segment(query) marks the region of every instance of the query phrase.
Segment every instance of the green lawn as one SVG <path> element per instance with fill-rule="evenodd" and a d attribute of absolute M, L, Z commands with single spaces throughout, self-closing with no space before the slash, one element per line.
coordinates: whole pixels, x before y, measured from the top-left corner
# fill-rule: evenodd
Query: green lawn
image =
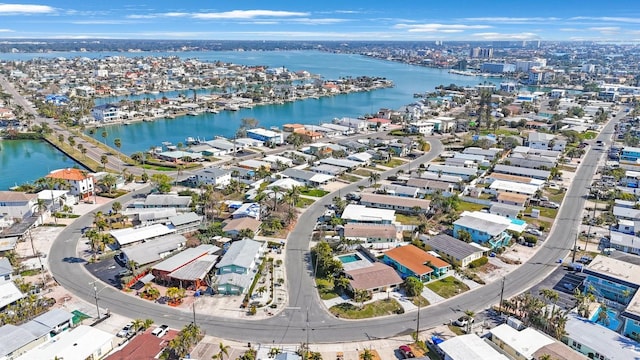
<path fill-rule="evenodd" d="M 319 294 L 321 299 L 325 300 L 329 300 L 337 297 L 340 295 L 334 291 L 334 287 L 333 280 L 331 279 L 316 278 L 316 283 Z"/>
<path fill-rule="evenodd" d="M 362 319 L 402 313 L 403 309 L 395 299 L 385 300 L 379 300 L 365 305 L 361 308 L 348 303 L 339 304 L 334 306 L 329 309 L 331 313 L 341 318 L 348 319 Z"/>
<path fill-rule="evenodd" d="M 531 213 L 531 209 L 536 209 L 540 210 L 540 216 L 550 218 L 554 218 L 557 216 L 558 210 L 559 209 L 555 209 L 549 208 L 536 206 L 532 207 L 530 206 L 526 208 L 525 213 Z"/>
<path fill-rule="evenodd" d="M 365 177 L 369 177 L 371 175 L 371 171 L 364 169 L 359 168 L 351 173 L 358 175 Z"/>
<path fill-rule="evenodd" d="M 428 288 L 444 298 L 449 298 L 469 290 L 469 287 L 465 284 L 458 280 L 452 276 L 451 276 L 426 284 Z"/>
<path fill-rule="evenodd" d="M 597 137 L 598 133 L 591 131 L 587 131 L 587 132 L 583 134 L 583 139 L 588 140 L 595 139 Z"/>
<path fill-rule="evenodd" d="M 461 335 L 465 335 L 465 333 L 461 328 L 454 325 L 448 325 L 449 330 L 450 330 L 454 333 L 459 336 Z"/>
<path fill-rule="evenodd" d="M 553 202 L 560 203 L 562 202 L 566 193 L 565 191 L 553 189 L 549 189 L 548 194 L 549 200 Z"/>
<path fill-rule="evenodd" d="M 146 165 L 141 166 L 143 169 L 161 171 L 176 171 L 176 168 L 163 166 L 159 166 L 144 164 Z"/>
<path fill-rule="evenodd" d="M 391 158 L 390 160 L 384 163 L 380 163 L 380 165 L 393 168 L 397 167 L 406 163 L 406 162 L 398 158 Z"/>
<path fill-rule="evenodd" d="M 421 223 L 419 217 L 410 215 L 400 214 L 396 213 L 396 220 L 402 224 L 405 225 L 418 225 Z"/>
<path fill-rule="evenodd" d="M 315 197 L 322 197 L 330 192 L 320 189 L 311 188 L 309 189 L 305 189 L 301 190 L 301 194 L 303 195 Z"/>
<path fill-rule="evenodd" d="M 461 212 L 464 211 L 479 211 L 486 207 L 486 205 L 478 204 L 464 201 L 460 201 L 458 205 L 458 209 L 457 210 Z"/>
<path fill-rule="evenodd" d="M 341 174 L 339 177 L 339 179 L 349 182 L 355 182 L 360 180 L 362 179 L 356 176 L 345 174 Z"/>
<path fill-rule="evenodd" d="M 315 201 L 311 199 L 301 197 L 297 199 L 295 206 L 299 208 L 304 208 L 310 205 L 315 202 Z"/>

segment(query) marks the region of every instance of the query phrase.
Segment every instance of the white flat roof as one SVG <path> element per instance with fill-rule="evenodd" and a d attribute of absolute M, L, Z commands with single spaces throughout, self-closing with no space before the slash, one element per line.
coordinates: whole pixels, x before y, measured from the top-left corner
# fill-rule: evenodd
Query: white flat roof
<path fill-rule="evenodd" d="M 509 360 L 506 356 L 500 353 L 475 334 L 467 334 L 451 338 L 439 344 L 440 349 L 452 360 Z"/>
<path fill-rule="evenodd" d="M 10 281 L 0 285 L 0 308 L 8 305 L 24 297 L 24 295 L 17 287 L 13 282 L 14 281 Z"/>
<path fill-rule="evenodd" d="M 628 282 L 633 284 L 640 285 L 640 266 L 598 254 L 586 268 L 588 270 Z"/>
<path fill-rule="evenodd" d="M 92 356 L 97 350 L 102 348 L 107 342 L 112 342 L 115 336 L 112 334 L 96 328 L 84 325 L 81 325 L 76 328 L 68 332 L 63 332 L 57 336 L 55 342 L 48 342 L 32 350 L 17 358 L 19 360 L 44 359 L 51 359 L 55 356 L 62 359 L 69 360 L 84 360 Z"/>
<path fill-rule="evenodd" d="M 393 210 L 382 209 L 372 208 L 361 205 L 349 204 L 345 208 L 341 217 L 343 219 L 356 221 L 361 222 L 386 221 L 395 221 L 395 211 Z"/>
<path fill-rule="evenodd" d="M 477 211 L 470 212 L 468 211 L 464 211 L 460 215 L 461 218 L 467 216 L 468 216 L 486 221 L 504 225 L 507 225 L 507 229 L 512 231 L 521 232 L 525 230 L 527 225 L 525 221 L 520 225 L 515 223 L 509 218 L 495 214 L 488 213 Z"/>
<path fill-rule="evenodd" d="M 535 185 L 514 182 L 502 180 L 495 180 L 490 186 L 491 189 L 498 190 L 503 190 L 509 192 L 521 193 L 524 194 L 531 195 L 535 194 L 539 187 Z"/>
<path fill-rule="evenodd" d="M 113 230 L 109 232 L 121 246 L 132 243 L 173 233 L 177 230 L 162 224 L 153 224 L 155 225 L 137 228 L 129 228 Z"/>
<path fill-rule="evenodd" d="M 605 355 L 610 359 L 636 359 L 640 358 L 640 344 L 635 341 L 605 327 L 586 319 L 580 318 L 576 313 L 572 312 L 567 315 L 568 320 L 565 326 L 565 330 L 570 341 L 575 341 L 590 348 L 594 352 Z"/>
<path fill-rule="evenodd" d="M 527 328 L 519 331 L 507 324 L 502 324 L 490 330 L 492 336 L 495 336 L 519 353 L 528 358 L 532 358 L 534 352 L 544 346 L 555 342 L 555 340 L 532 328 Z"/>

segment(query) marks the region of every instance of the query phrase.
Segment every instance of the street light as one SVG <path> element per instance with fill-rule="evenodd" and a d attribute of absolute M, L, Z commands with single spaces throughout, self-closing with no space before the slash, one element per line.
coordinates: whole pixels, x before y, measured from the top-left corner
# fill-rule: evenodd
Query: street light
<path fill-rule="evenodd" d="M 96 281 L 95 281 L 90 283 L 88 283 L 93 285 L 94 295 L 95 303 L 97 312 L 97 316 L 98 320 L 101 318 L 100 314 L 100 310 L 98 302 L 98 291 L 96 283 Z"/>

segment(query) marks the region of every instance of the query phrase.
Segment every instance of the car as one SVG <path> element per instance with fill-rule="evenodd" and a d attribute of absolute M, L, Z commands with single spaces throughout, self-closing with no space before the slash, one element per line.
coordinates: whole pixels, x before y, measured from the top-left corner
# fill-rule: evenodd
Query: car
<path fill-rule="evenodd" d="M 118 272 L 118 276 L 121 277 L 123 277 L 131 274 L 131 270 L 127 269 L 128 268 L 124 268 Z"/>
<path fill-rule="evenodd" d="M 576 288 L 575 287 L 573 284 L 565 282 L 565 283 L 562 284 L 562 287 L 567 290 L 572 291 Z"/>
<path fill-rule="evenodd" d="M 119 264 L 124 265 L 126 264 L 126 256 L 123 252 L 119 252 L 121 253 L 116 254 L 114 258 Z"/>
<path fill-rule="evenodd" d="M 168 329 L 168 325 L 160 325 L 151 332 L 151 334 L 157 337 L 162 337 L 167 333 Z"/>
<path fill-rule="evenodd" d="M 132 322 L 130 322 L 124 326 L 117 334 L 118 337 L 126 337 L 132 335 L 135 331 L 134 327 Z"/>
<path fill-rule="evenodd" d="M 405 359 L 410 358 L 415 358 L 415 355 L 412 350 L 408 345 L 400 345 L 398 349 L 399 351 Z"/>
<path fill-rule="evenodd" d="M 541 236 L 542 234 L 543 233 L 539 230 L 534 228 L 529 228 L 525 231 L 528 233 L 537 236 Z"/>
<path fill-rule="evenodd" d="M 456 326 L 461 327 L 467 326 L 469 323 L 469 321 L 472 325 L 474 323 L 474 319 L 469 317 L 465 315 L 457 319 L 454 323 Z"/>

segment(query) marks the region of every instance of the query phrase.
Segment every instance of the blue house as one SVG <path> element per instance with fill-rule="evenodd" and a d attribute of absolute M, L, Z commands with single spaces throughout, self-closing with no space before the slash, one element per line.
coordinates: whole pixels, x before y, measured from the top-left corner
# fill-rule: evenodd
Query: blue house
<path fill-rule="evenodd" d="M 460 231 L 467 231 L 471 236 L 472 241 L 484 245 L 488 246 L 493 249 L 496 249 L 507 245 L 511 239 L 511 235 L 506 232 L 508 225 L 503 223 L 498 223 L 471 216 L 463 216 L 454 223 L 454 228 L 453 233 L 456 238 L 460 239 Z"/>
<path fill-rule="evenodd" d="M 447 275 L 451 265 L 445 261 L 424 251 L 413 245 L 407 245 L 394 248 L 384 253 L 383 262 L 397 270 L 403 279 L 411 276 L 419 279 L 422 281 L 427 281 Z"/>
<path fill-rule="evenodd" d="M 624 161 L 637 162 L 640 157 L 640 148 L 636 147 L 623 147 L 623 148 L 620 155 L 620 160 Z"/>

